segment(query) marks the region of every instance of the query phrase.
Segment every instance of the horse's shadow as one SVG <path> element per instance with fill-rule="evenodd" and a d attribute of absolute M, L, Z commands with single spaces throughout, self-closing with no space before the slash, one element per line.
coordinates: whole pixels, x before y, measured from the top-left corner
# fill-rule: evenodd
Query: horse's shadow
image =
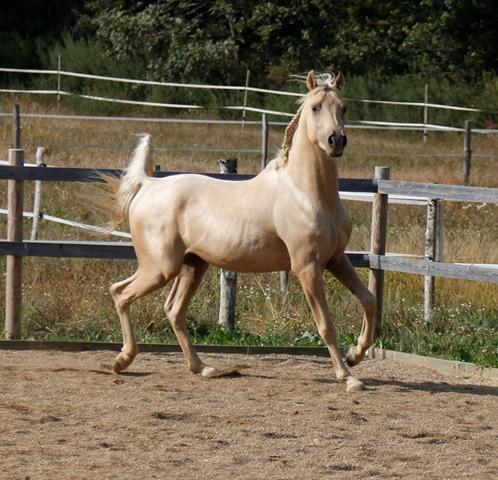
<path fill-rule="evenodd" d="M 413 381 L 406 381 L 391 379 L 362 378 L 367 387 L 376 388 L 381 388 L 387 386 L 395 387 L 397 391 L 420 391 L 435 394 L 456 393 L 466 395 L 493 396 L 498 397 L 498 387 L 485 385 L 467 384 L 451 384 L 443 381 L 439 382 L 423 381 L 419 382 Z"/>
<path fill-rule="evenodd" d="M 115 376 L 132 377 L 146 377 L 152 375 L 158 372 L 139 372 L 129 371 L 121 372 L 117 375 L 110 369 L 90 369 L 70 367 L 51 368 L 50 371 L 55 373 L 62 372 L 72 372 L 91 373 L 101 375 Z"/>
<path fill-rule="evenodd" d="M 133 377 L 147 377 L 155 374 L 158 372 L 144 372 L 124 371 L 126 372 L 121 372 L 116 376 Z M 111 375 L 116 375 L 112 372 L 110 372 Z"/>

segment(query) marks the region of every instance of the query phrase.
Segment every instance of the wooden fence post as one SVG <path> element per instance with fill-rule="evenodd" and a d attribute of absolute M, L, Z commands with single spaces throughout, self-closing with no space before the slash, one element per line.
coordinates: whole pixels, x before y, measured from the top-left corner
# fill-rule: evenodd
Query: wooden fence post
<path fill-rule="evenodd" d="M 58 54 L 58 65 L 57 84 L 57 104 L 58 110 L 60 107 L 61 87 L 61 54 Z"/>
<path fill-rule="evenodd" d="M 35 183 L 34 199 L 33 210 L 33 219 L 32 224 L 31 237 L 30 237 L 32 241 L 37 239 L 39 223 L 39 221 L 41 218 L 41 200 L 42 182 L 38 180 Z M 36 165 L 40 167 L 45 166 L 43 160 L 45 152 L 44 147 L 38 147 L 36 153 Z"/>
<path fill-rule="evenodd" d="M 436 241 L 437 235 L 436 227 L 438 224 L 437 213 L 438 215 L 438 203 L 441 201 L 437 199 L 429 199 L 427 206 L 427 216 L 425 236 L 425 248 L 424 255 L 426 260 L 435 261 L 436 257 Z M 432 323 L 434 319 L 435 291 L 435 276 L 424 276 L 424 320 L 428 323 Z"/>
<path fill-rule="evenodd" d="M 220 269 L 220 303 L 218 324 L 226 327 L 230 329 L 235 329 L 236 300 L 237 280 L 237 273 Z M 225 160 L 219 160 L 220 173 L 237 173 L 237 158 L 230 158 Z"/>
<path fill-rule="evenodd" d="M 268 159 L 268 144 L 269 132 L 267 116 L 265 113 L 263 113 L 261 123 L 261 171 L 266 167 Z"/>
<path fill-rule="evenodd" d="M 436 206 L 437 231 L 436 235 L 437 239 L 437 245 L 436 260 L 439 262 L 444 262 L 444 215 L 443 202 L 441 199 L 437 199 Z"/>
<path fill-rule="evenodd" d="M 21 127 L 20 114 L 19 105 L 15 104 L 13 110 L 13 148 L 16 149 L 20 149 L 21 147 Z"/>
<path fill-rule="evenodd" d="M 372 210 L 371 242 L 370 253 L 377 255 L 384 255 L 386 250 L 387 222 L 388 195 L 376 193 L 374 198 Z M 374 334 L 376 339 L 381 334 L 382 324 L 384 274 L 383 270 L 377 269 L 370 269 L 369 274 L 369 283 L 368 288 L 375 296 L 377 300 L 377 307 L 375 317 L 375 330 Z M 390 171 L 389 167 L 376 166 L 375 169 L 374 179 L 381 179 L 388 180 L 390 176 Z"/>
<path fill-rule="evenodd" d="M 246 79 L 245 86 L 243 103 L 242 120 L 242 127 L 243 129 L 245 124 L 246 118 L 246 111 L 248 95 L 248 91 L 250 75 L 250 71 L 248 70 L 247 69 L 246 75 Z"/>
<path fill-rule="evenodd" d="M 425 143 L 427 142 L 428 132 L 427 128 L 428 118 L 428 106 L 427 108 L 428 100 L 428 86 L 426 83 L 424 90 L 424 115 L 423 119 L 424 123 L 423 138 L 423 142 Z"/>
<path fill-rule="evenodd" d="M 282 298 L 282 300 L 285 300 L 285 298 L 288 292 L 289 274 L 289 272 L 285 271 L 281 271 L 280 274 L 280 290 Z"/>
<path fill-rule="evenodd" d="M 20 336 L 21 322 L 22 292 L 22 257 L 8 255 L 6 261 L 6 295 L 5 318 L 5 330 L 4 335 L 6 339 L 14 339 Z M 23 237 L 23 181 L 15 180 L 8 180 L 8 206 L 7 241 L 22 241 Z M 9 149 L 9 165 L 16 166 L 22 166 L 24 163 L 24 151 L 21 149 Z"/>
<path fill-rule="evenodd" d="M 471 168 L 472 153 L 471 146 L 471 140 L 472 132 L 471 121 L 465 121 L 464 146 L 464 184 L 468 185 L 469 183 Z"/>

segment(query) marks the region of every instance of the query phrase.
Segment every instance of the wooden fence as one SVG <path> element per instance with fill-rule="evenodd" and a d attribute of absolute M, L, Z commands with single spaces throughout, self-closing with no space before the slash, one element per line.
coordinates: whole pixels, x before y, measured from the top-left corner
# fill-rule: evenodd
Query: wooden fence
<path fill-rule="evenodd" d="M 376 316 L 376 332 L 380 334 L 382 313 L 383 281 L 383 270 L 392 270 L 425 275 L 424 311 L 426 320 L 431 321 L 434 308 L 434 275 L 496 282 L 496 266 L 451 264 L 442 264 L 442 253 L 436 258 L 436 241 L 442 252 L 442 200 L 497 203 L 497 189 L 477 188 L 389 181 L 389 168 L 376 166 L 374 179 L 339 179 L 340 196 L 352 199 L 373 201 L 371 247 L 370 252 L 348 253 L 355 267 L 370 267 L 369 288 L 379 298 Z M 19 108 L 16 104 L 13 113 L 13 149 L 9 150 L 9 165 L 0 167 L 0 179 L 8 179 L 8 223 L 7 240 L 0 240 L 0 255 L 7 255 L 6 310 L 6 337 L 11 338 L 18 336 L 20 330 L 22 261 L 22 256 L 124 259 L 135 259 L 132 243 L 35 241 L 40 213 L 41 181 L 60 181 L 101 182 L 101 174 L 119 176 L 123 171 L 111 169 L 64 168 L 58 167 L 42 168 L 44 148 L 37 148 L 36 166 L 24 165 L 24 153 L 21 147 L 21 129 Z M 428 199 L 425 261 L 402 258 L 408 255 L 394 254 L 385 255 L 388 194 L 397 203 L 421 204 L 421 198 Z M 219 322 L 230 327 L 235 323 L 236 273 L 222 271 L 220 277 L 221 294 Z M 35 196 L 33 213 L 28 215 L 34 219 L 30 242 L 24 242 L 22 229 L 23 207 L 23 184 L 25 180 L 35 180 Z M 237 175 L 236 158 L 220 162 L 220 174 L 203 174 L 213 177 L 237 181 L 249 179 L 253 175 Z M 266 166 L 268 155 L 268 121 L 264 112 L 262 118 L 261 169 Z M 281 272 L 280 279 L 282 296 L 287 292 L 288 272 Z M 155 176 L 160 177 L 179 174 L 184 172 L 162 172 L 156 169 Z M 465 151 L 470 153 L 470 138 L 466 136 Z M 64 221 L 75 226 L 96 229 L 90 226 Z M 130 236 L 123 232 L 112 232 L 121 236 Z M 464 169 L 467 176 L 470 171 L 470 164 Z"/>
<path fill-rule="evenodd" d="M 434 245 L 424 260 L 409 258 L 402 254 L 385 254 L 387 223 L 388 195 L 400 194 L 444 201 L 482 202 L 498 204 L 498 189 L 406 182 L 389 180 L 389 169 L 377 166 L 374 179 L 339 179 L 340 192 L 366 192 L 373 195 L 371 248 L 369 252 L 349 252 L 348 256 L 356 267 L 370 268 L 369 288 L 378 297 L 377 332 L 380 333 L 383 293 L 383 275 L 385 270 L 425 275 L 429 277 L 442 277 L 498 283 L 498 265 L 455 264 L 434 261 Z M 19 337 L 21 322 L 22 288 L 22 256 L 118 259 L 136 259 L 132 244 L 128 242 L 35 241 L 25 241 L 22 230 L 23 218 L 23 181 L 101 182 L 101 174 L 120 176 L 121 170 L 31 166 L 24 166 L 24 152 L 21 148 L 9 149 L 9 166 L 0 166 L 0 179 L 8 180 L 8 210 L 7 239 L 0 241 L 0 255 L 7 255 L 6 284 L 6 306 L 5 337 L 11 339 Z M 245 180 L 254 176 L 229 173 L 211 173 L 204 175 L 236 181 Z M 156 171 L 154 176 L 163 177 L 181 173 Z M 428 236 L 431 242 L 435 242 L 434 227 L 430 227 L 432 233 Z"/>

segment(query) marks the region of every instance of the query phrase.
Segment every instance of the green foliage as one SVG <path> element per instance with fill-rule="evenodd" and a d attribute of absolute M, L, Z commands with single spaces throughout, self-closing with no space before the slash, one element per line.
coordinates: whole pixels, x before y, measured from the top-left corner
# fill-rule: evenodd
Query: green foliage
<path fill-rule="evenodd" d="M 208 2 L 195 1 L 151 2 L 137 2 L 126 8 L 121 1 L 96 1 L 91 5 L 95 13 L 93 20 L 96 38 L 103 47 L 108 57 L 121 62 L 128 62 L 140 65 L 147 78 L 156 80 L 191 81 L 207 81 L 223 79 L 229 82 L 234 80 L 233 74 L 240 71 L 238 60 L 238 48 L 236 43 L 230 36 L 222 35 L 225 31 L 215 7 L 210 7 Z"/>
<path fill-rule="evenodd" d="M 493 1 L 458 0 L 436 1 L 432 0 L 402 1 L 387 0 L 378 2 L 356 0 L 332 2 L 325 0 L 273 2 L 259 1 L 222 1 L 208 2 L 193 0 L 124 2 L 120 0 L 97 0 L 90 4 L 92 28 L 110 58 L 141 62 L 149 78 L 165 79 L 242 82 L 245 68 L 250 68 L 259 83 L 267 79 L 272 67 L 279 67 L 294 72 L 317 68 L 335 70 L 339 68 L 351 74 L 363 75 L 374 72 L 386 75 L 412 73 L 433 73 L 450 72 L 463 75 L 468 79 L 478 78 L 482 71 L 496 69 L 498 48 L 494 39 L 498 23 Z"/>
<path fill-rule="evenodd" d="M 0 22 L 0 59 L 14 66 L 36 66 L 41 61 L 36 48 L 26 48 L 40 44 L 48 49 L 68 32 L 76 39 L 96 40 L 100 49 L 98 57 L 90 57 L 98 65 L 103 61 L 115 62 L 140 72 L 140 77 L 157 80 L 197 81 L 223 83 L 243 83 L 246 69 L 250 69 L 254 83 L 279 86 L 289 73 L 304 72 L 312 68 L 319 70 L 342 70 L 351 75 L 371 75 L 438 74 L 447 73 L 470 80 L 479 79 L 484 71 L 495 71 L 498 66 L 498 45 L 495 40 L 498 23 L 495 1 L 489 0 L 407 0 L 374 2 L 370 0 L 312 0 L 305 2 L 297 0 L 267 2 L 262 0 L 237 1 L 217 0 L 211 3 L 200 0 L 148 0 L 132 1 L 118 0 L 68 1 L 61 7 L 60 2 L 35 0 L 18 2 L 4 8 Z"/>

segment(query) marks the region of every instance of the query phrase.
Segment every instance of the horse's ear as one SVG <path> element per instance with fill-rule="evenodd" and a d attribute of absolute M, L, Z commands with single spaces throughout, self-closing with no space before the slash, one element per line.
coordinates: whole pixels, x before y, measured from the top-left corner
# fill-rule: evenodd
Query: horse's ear
<path fill-rule="evenodd" d="M 306 82 L 309 90 L 310 91 L 314 90 L 317 86 L 317 81 L 313 70 L 312 70 L 308 73 Z"/>
<path fill-rule="evenodd" d="M 345 78 L 343 74 L 339 71 L 334 81 L 333 87 L 340 91 L 344 86 L 345 84 Z"/>

